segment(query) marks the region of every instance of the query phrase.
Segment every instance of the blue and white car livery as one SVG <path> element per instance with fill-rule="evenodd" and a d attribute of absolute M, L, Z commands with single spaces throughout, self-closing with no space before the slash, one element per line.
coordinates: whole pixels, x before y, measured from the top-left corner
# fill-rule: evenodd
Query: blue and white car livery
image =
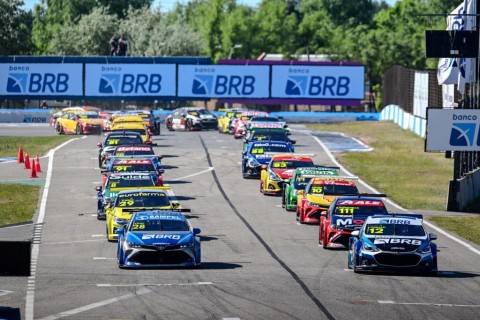
<path fill-rule="evenodd" d="M 268 164 L 274 154 L 279 153 L 295 153 L 293 145 L 289 142 L 281 141 L 253 141 L 245 144 L 242 154 L 242 174 L 244 178 L 259 178 L 262 164 Z"/>
<path fill-rule="evenodd" d="M 201 264 L 201 244 L 200 239 L 197 235 L 201 232 L 199 228 L 192 228 L 190 224 L 184 215 L 174 210 L 168 211 L 154 210 L 134 213 L 126 227 L 118 230 L 118 247 L 117 254 L 118 264 L 120 268 L 147 268 L 170 267 L 199 267 Z"/>
<path fill-rule="evenodd" d="M 437 239 L 436 235 L 431 233 L 427 234 L 422 223 L 423 219 L 422 215 L 403 214 L 391 214 L 387 215 L 378 215 L 370 216 L 366 219 L 362 228 L 358 231 L 353 231 L 349 242 L 348 263 L 348 268 L 353 268 L 354 272 L 369 271 L 415 271 L 433 273 L 437 273 L 437 245 L 431 241 Z M 353 220 L 357 219 L 354 214 Z"/>

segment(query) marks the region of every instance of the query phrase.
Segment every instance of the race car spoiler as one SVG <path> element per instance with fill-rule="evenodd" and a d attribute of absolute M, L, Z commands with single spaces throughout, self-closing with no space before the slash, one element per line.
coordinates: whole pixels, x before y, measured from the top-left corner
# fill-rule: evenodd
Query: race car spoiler
<path fill-rule="evenodd" d="M 387 197 L 387 195 L 385 194 L 368 193 L 360 193 L 358 196 L 358 198 L 367 197 Z"/>
<path fill-rule="evenodd" d="M 145 211 L 158 210 L 165 211 L 184 212 L 191 212 L 191 209 L 187 208 L 175 208 L 163 209 L 159 209 L 155 207 L 143 207 L 139 208 L 138 207 L 134 208 L 123 208 L 122 210 L 125 212 L 138 212 Z"/>
<path fill-rule="evenodd" d="M 159 160 L 163 159 L 163 156 L 161 155 L 135 155 L 121 156 L 111 155 L 107 155 L 105 158 L 107 161 L 114 158 L 117 159 L 122 160 L 126 160 L 143 159 L 147 159 L 156 158 Z"/>
<path fill-rule="evenodd" d="M 360 178 L 357 176 L 340 176 L 328 175 L 324 175 L 330 180 L 357 180 Z M 315 178 L 324 178 L 321 176 L 315 176 Z"/>
<path fill-rule="evenodd" d="M 364 222 L 368 217 L 383 218 L 389 219 L 394 218 L 413 218 L 423 220 L 423 215 L 419 214 L 382 214 L 372 214 L 358 213 L 354 213 L 352 216 L 352 223 L 356 225 L 363 225 L 359 223 L 362 221 Z"/>
<path fill-rule="evenodd" d="M 268 156 L 279 155 L 288 155 L 301 157 L 303 156 L 307 156 L 312 157 L 316 155 L 312 153 L 310 154 L 291 153 L 277 152 L 265 152 L 264 154 Z"/>

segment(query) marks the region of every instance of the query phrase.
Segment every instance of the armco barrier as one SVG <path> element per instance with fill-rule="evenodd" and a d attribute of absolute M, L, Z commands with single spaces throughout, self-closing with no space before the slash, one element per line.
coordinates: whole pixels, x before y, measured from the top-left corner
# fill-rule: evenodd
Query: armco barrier
<path fill-rule="evenodd" d="M 272 116 L 282 117 L 286 122 L 293 123 L 307 123 L 330 122 L 361 121 L 378 121 L 380 117 L 380 113 L 366 113 L 344 112 L 271 112 Z M 36 109 L 0 109 L 0 123 L 49 123 L 51 112 L 50 110 Z M 173 111 L 169 110 L 154 110 L 153 112 L 155 116 L 163 120 Z M 213 112 L 218 116 L 223 113 L 219 112 Z"/>

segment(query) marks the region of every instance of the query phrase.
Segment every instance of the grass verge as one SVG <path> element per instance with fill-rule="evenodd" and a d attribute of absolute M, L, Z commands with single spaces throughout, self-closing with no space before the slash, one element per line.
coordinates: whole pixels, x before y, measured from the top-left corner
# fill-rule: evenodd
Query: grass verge
<path fill-rule="evenodd" d="M 32 217 L 36 211 L 41 187 L 21 184 L 6 184 L 0 186 L 0 225 L 13 224 L 32 221 Z"/>
<path fill-rule="evenodd" d="M 23 152 L 27 152 L 31 158 L 37 154 L 44 155 L 47 151 L 60 144 L 73 138 L 72 137 L 63 135 L 64 136 L 55 136 L 33 137 L 0 137 L 0 157 L 17 157 L 19 148 L 19 146 L 22 146 Z"/>
<path fill-rule="evenodd" d="M 376 122 L 357 122 L 326 124 L 308 124 L 307 127 L 312 130 L 341 132 L 347 135 L 358 139 L 375 149 L 370 152 L 335 153 L 334 155 L 343 166 L 375 188 L 403 207 L 412 210 L 418 209 L 440 211 L 445 211 L 448 192 L 448 185 L 453 175 L 453 159 L 445 159 L 444 153 L 428 153 L 424 151 L 424 139 L 419 137 L 407 130 L 401 128 L 392 122 L 382 121 Z M 480 240 L 477 235 L 480 231 L 480 217 L 464 217 L 442 215 L 427 218 L 442 228 L 480 245 Z M 478 212 L 478 206 L 472 205 L 470 212 Z"/>

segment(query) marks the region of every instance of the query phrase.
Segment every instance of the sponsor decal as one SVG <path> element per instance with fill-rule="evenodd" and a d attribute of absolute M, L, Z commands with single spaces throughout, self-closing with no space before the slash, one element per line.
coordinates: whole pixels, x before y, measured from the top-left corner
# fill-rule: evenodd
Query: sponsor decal
<path fill-rule="evenodd" d="M 450 137 L 450 145 L 455 146 L 474 146 L 475 135 L 477 124 L 475 123 L 453 123 L 452 125 Z M 477 145 L 480 145 L 480 137 L 477 137 Z"/>
<path fill-rule="evenodd" d="M 142 236 L 142 240 L 155 239 L 165 239 L 180 240 L 182 236 L 178 235 L 162 234 L 145 234 L 143 235 Z"/>
<path fill-rule="evenodd" d="M 402 244 L 417 245 L 421 245 L 422 241 L 422 240 L 413 239 L 393 238 L 377 238 L 374 240 L 374 244 Z"/>
<path fill-rule="evenodd" d="M 158 215 L 138 215 L 140 216 L 136 216 L 135 220 L 163 220 L 161 219 L 170 220 L 178 220 L 182 221 L 183 220 L 180 216 Z"/>
<path fill-rule="evenodd" d="M 339 200 L 337 203 L 337 205 L 342 205 L 361 206 L 384 206 L 383 202 L 379 201 L 365 200 Z"/>
<path fill-rule="evenodd" d="M 364 221 L 365 220 L 356 220 L 350 219 L 346 218 L 348 219 L 337 219 L 336 221 L 336 225 L 339 226 L 357 225 L 363 225 Z"/>
<path fill-rule="evenodd" d="M 410 220 L 402 219 L 380 219 L 379 223 L 386 224 L 411 224 L 411 222 Z"/>

